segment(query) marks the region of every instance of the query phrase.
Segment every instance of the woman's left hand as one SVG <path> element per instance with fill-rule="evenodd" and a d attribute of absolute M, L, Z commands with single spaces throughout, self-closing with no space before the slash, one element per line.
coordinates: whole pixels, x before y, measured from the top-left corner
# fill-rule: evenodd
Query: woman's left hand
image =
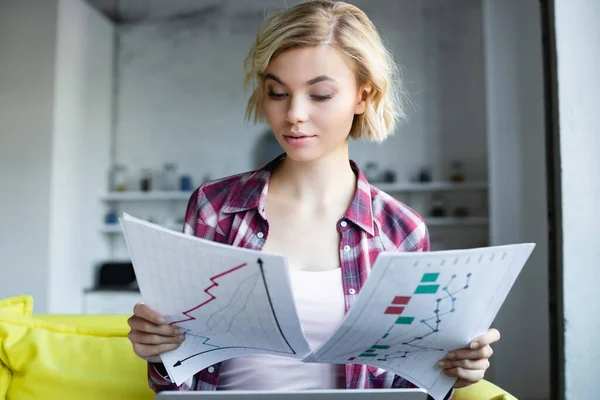
<path fill-rule="evenodd" d="M 458 378 L 453 388 L 462 388 L 473 384 L 483 379 L 486 371 L 490 367 L 489 359 L 493 353 L 492 349 L 490 345 L 500 340 L 500 334 L 498 330 L 494 329 L 490 329 L 484 334 L 470 343 L 470 348 L 459 349 L 449 352 L 446 357 L 439 361 L 438 366 L 443 369 L 445 374 L 450 377 L 454 377 Z"/>

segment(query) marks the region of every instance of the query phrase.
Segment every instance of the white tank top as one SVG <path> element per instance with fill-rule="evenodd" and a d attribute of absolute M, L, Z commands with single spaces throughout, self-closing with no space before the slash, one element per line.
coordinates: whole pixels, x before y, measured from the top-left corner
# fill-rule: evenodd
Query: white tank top
<path fill-rule="evenodd" d="M 336 365 L 313 363 L 302 363 L 301 360 L 271 355 L 245 355 L 223 362 L 219 380 L 218 390 L 293 390 L 316 389 L 333 389 L 345 387 L 345 365 Z M 315 272 L 289 269 L 293 293 L 301 325 L 312 350 L 316 348 L 329 337 L 344 318 L 345 312 L 341 272 L 341 267 L 333 270 Z"/>

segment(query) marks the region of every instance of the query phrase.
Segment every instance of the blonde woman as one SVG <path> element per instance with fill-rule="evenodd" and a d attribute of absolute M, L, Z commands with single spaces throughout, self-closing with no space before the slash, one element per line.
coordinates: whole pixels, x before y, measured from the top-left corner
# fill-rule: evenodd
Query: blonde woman
<path fill-rule="evenodd" d="M 189 234 L 230 245 L 282 254 L 288 258 L 293 290 L 301 323 L 312 348 L 318 346 L 339 324 L 363 285 L 378 254 L 383 251 L 429 251 L 429 238 L 425 223 L 413 210 L 370 185 L 356 164 L 349 159 L 348 139 L 365 139 L 380 142 L 393 132 L 398 120 L 403 117 L 394 63 L 372 23 L 360 9 L 344 2 L 312 1 L 299 4 L 269 18 L 259 32 L 246 61 L 246 81 L 252 90 L 246 116 L 257 122 L 266 120 L 285 153 L 258 170 L 229 177 L 204 184 L 193 193 L 188 205 L 184 230 Z M 383 388 L 413 387 L 399 376 L 362 365 L 303 364 L 298 360 L 265 355 L 242 356 L 207 368 L 179 387 L 170 382 L 158 354 L 177 348 L 185 338 L 175 328 L 165 323 L 165 319 L 143 304 L 137 304 L 130 320 L 131 331 L 129 336 L 136 354 L 149 362 L 149 382 L 154 391 L 177 390 Z M 500 339 L 497 330 L 491 330 L 472 343 L 470 349 L 456 349 L 439 362 L 447 375 L 458 378 L 455 388 L 466 386 L 483 379 L 492 351 L 489 345 Z"/>

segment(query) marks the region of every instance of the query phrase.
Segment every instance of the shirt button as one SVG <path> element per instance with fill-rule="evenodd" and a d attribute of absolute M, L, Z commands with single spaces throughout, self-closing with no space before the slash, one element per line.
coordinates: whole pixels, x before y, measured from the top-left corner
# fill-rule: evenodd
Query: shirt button
<path fill-rule="evenodd" d="M 262 232 L 258 232 L 257 235 L 258 238 L 261 239 L 264 237 L 264 233 Z"/>
<path fill-rule="evenodd" d="M 354 288 L 350 288 L 349 291 L 349 293 L 353 295 L 353 294 L 357 293 L 356 292 Z"/>
<path fill-rule="evenodd" d="M 349 252 L 351 248 L 350 247 L 349 245 L 345 245 L 344 248 L 345 251 L 348 252 Z"/>
<path fill-rule="evenodd" d="M 341 221 L 340 225 L 341 227 L 345 227 L 347 226 L 347 222 L 345 221 Z"/>
<path fill-rule="evenodd" d="M 210 372 L 211 374 L 214 373 L 215 370 L 213 366 L 210 366 L 210 368 L 209 366 L 207 370 L 209 374 Z"/>

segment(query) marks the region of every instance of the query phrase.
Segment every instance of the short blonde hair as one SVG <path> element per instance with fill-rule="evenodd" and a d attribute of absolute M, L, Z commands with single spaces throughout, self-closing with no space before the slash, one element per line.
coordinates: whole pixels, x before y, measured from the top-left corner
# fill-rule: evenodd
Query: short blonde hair
<path fill-rule="evenodd" d="M 245 85 L 253 90 L 246 107 L 246 119 L 250 120 L 254 115 L 254 123 L 266 121 L 263 106 L 263 85 L 265 72 L 271 59 L 284 51 L 300 47 L 327 45 L 340 51 L 354 61 L 359 86 L 369 82 L 373 87 L 367 98 L 367 107 L 363 114 L 355 115 L 349 135 L 353 139 L 364 139 L 380 142 L 393 133 L 398 121 L 406 116 L 402 108 L 403 95 L 398 75 L 398 71 L 391 54 L 386 48 L 376 28 L 364 12 L 357 7 L 341 1 L 312 0 L 304 2 L 276 14 L 267 19 L 259 31 L 254 44 L 247 55 L 245 63 Z"/>

